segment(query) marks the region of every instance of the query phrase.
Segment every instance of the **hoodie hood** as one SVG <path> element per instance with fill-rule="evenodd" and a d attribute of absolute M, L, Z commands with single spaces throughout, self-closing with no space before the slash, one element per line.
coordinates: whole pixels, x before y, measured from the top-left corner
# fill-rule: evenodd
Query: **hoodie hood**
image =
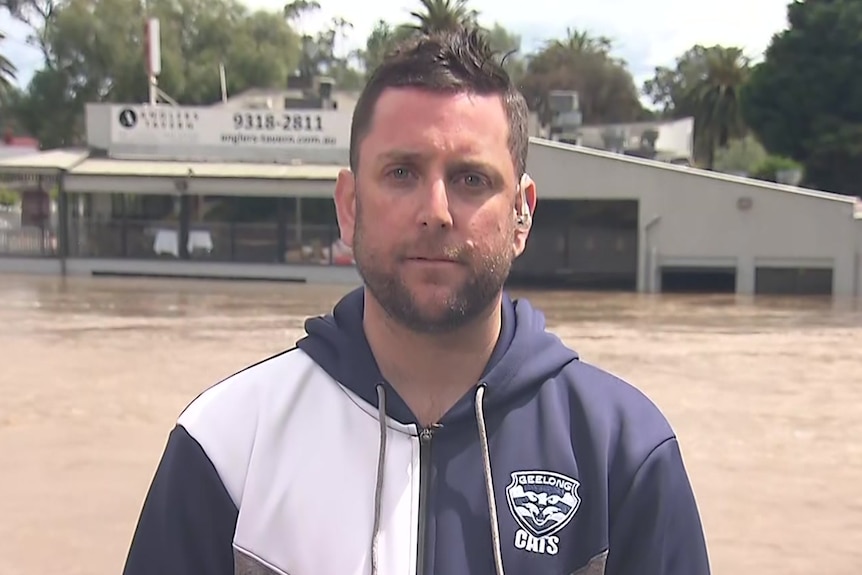
<path fill-rule="evenodd" d="M 500 336 L 480 382 L 485 386 L 484 404 L 487 411 L 493 411 L 532 391 L 558 372 L 567 364 L 578 359 L 578 354 L 565 346 L 555 335 L 545 330 L 545 317 L 526 300 L 514 300 L 504 291 L 502 305 L 502 328 Z M 382 384 L 386 389 L 387 400 L 386 411 L 389 416 L 403 423 L 417 423 L 415 417 L 405 403 L 384 379 L 378 367 L 363 330 L 364 288 L 357 288 L 343 297 L 335 306 L 332 314 L 311 318 L 305 322 L 306 336 L 297 342 L 297 346 L 306 353 L 332 377 L 374 407 L 379 408 L 377 386 Z M 474 417 L 473 392 L 468 392 L 441 420 L 441 424 Z"/>
<path fill-rule="evenodd" d="M 565 365 L 578 359 L 577 354 L 565 347 L 559 339 L 545 330 L 545 317 L 525 300 L 514 301 L 504 292 L 502 304 L 502 327 L 500 336 L 482 377 L 432 428 L 453 427 L 468 429 L 458 424 L 470 422 L 477 426 L 482 470 L 490 519 L 491 535 L 496 575 L 504 575 L 500 529 L 491 460 L 490 442 L 486 424 L 486 413 L 502 412 L 529 393 L 537 393 L 540 386 L 561 371 Z M 308 335 L 296 344 L 330 375 L 376 409 L 380 426 L 377 477 L 374 499 L 374 514 L 370 555 L 372 575 L 378 575 L 378 568 L 381 504 L 384 487 L 384 466 L 387 455 L 387 416 L 403 423 L 420 425 L 415 416 L 393 388 L 383 379 L 363 331 L 364 288 L 358 288 L 345 296 L 335 307 L 332 314 L 307 320 L 305 327 Z M 419 435 L 430 439 L 431 429 L 423 429 Z"/>

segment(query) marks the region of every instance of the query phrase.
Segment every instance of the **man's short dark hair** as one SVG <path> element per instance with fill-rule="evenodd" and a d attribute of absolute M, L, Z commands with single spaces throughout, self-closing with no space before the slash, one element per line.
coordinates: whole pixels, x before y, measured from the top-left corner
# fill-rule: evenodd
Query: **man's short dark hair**
<path fill-rule="evenodd" d="M 509 123 L 509 146 L 517 179 L 525 172 L 529 140 L 528 129 L 528 111 L 526 101 L 503 67 L 502 62 L 492 50 L 484 33 L 477 29 L 464 27 L 456 30 L 427 35 L 418 33 L 397 46 L 372 73 L 357 102 L 352 119 L 350 141 L 350 168 L 357 172 L 360 144 L 370 129 L 376 104 L 383 92 L 388 88 L 408 87 L 440 93 L 471 93 L 479 95 L 498 94 L 501 98 Z"/>

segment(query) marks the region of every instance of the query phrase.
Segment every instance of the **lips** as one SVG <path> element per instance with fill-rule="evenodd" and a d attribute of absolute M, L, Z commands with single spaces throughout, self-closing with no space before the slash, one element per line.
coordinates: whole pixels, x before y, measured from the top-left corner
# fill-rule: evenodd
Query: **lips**
<path fill-rule="evenodd" d="M 409 260 L 418 261 L 436 262 L 447 263 L 458 263 L 454 259 L 443 257 L 423 257 L 412 257 L 408 258 Z"/>
<path fill-rule="evenodd" d="M 418 262 L 416 263 L 439 264 L 457 264 L 461 262 L 457 259 L 452 257 L 448 257 L 444 255 L 423 255 L 421 256 L 411 256 L 407 258 L 407 261 Z"/>

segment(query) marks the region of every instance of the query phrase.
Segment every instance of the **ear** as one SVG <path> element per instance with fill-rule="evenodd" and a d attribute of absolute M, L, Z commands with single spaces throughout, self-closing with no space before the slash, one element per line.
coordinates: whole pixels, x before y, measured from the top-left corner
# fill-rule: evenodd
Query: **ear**
<path fill-rule="evenodd" d="M 520 186 L 520 191 L 516 199 L 516 210 L 515 217 L 522 216 L 524 220 L 524 225 L 516 227 L 514 239 L 514 249 L 516 257 L 520 256 L 524 251 L 532 224 L 537 200 L 537 195 L 536 184 L 528 174 L 524 174 L 521 179 Z"/>
<path fill-rule="evenodd" d="M 353 241 L 356 216 L 356 195 L 355 176 L 349 169 L 344 169 L 339 172 L 336 183 L 334 197 L 337 217 L 341 240 L 346 245 L 351 248 L 353 247 Z"/>

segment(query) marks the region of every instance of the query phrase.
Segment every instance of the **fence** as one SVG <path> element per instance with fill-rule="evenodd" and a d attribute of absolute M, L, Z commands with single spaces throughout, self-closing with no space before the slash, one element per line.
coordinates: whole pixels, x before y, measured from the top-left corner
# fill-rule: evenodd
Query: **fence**
<path fill-rule="evenodd" d="M 351 253 L 339 240 L 338 228 L 334 225 L 290 225 L 280 226 L 274 223 L 241 223 L 219 222 L 192 223 L 189 228 L 185 254 L 181 253 L 179 224 L 174 221 L 99 221 L 77 220 L 70 227 L 70 257 L 142 259 L 181 259 L 252 263 L 286 263 L 332 265 L 353 265 Z"/>
<path fill-rule="evenodd" d="M 4 220 L 0 220 L 0 255 L 13 256 L 44 257 L 56 256 L 57 252 L 57 239 L 53 230 L 35 226 L 13 227 L 7 227 Z"/>

